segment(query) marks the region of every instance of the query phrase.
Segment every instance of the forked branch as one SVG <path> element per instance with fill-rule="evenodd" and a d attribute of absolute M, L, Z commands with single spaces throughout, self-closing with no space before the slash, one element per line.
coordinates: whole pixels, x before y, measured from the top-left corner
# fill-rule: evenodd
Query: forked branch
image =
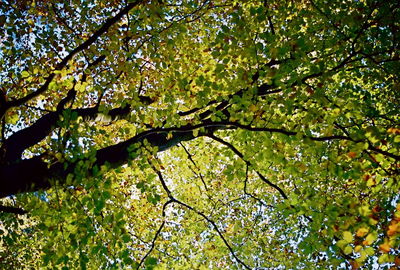
<path fill-rule="evenodd" d="M 228 142 L 212 134 L 208 135 L 207 136 L 216 141 L 226 146 L 230 149 L 240 158 L 244 161 L 247 166 L 251 166 L 251 163 L 247 160 L 244 157 L 244 156 L 238 149 Z M 278 186 L 267 179 L 257 170 L 255 168 L 254 170 L 263 182 L 264 182 L 279 192 L 281 196 L 285 199 L 287 199 L 288 198 L 284 191 Z"/>
<path fill-rule="evenodd" d="M 200 216 L 205 219 L 208 223 L 212 225 L 214 229 L 220 237 L 230 252 L 237 262 L 247 269 L 251 269 L 250 267 L 241 260 L 238 257 L 231 246 L 214 221 L 207 216 L 203 213 L 195 209 L 189 205 L 179 200 L 178 200 L 174 197 L 173 196 L 168 188 L 161 172 L 153 166 L 152 165 L 153 170 L 157 173 L 159 179 L 162 184 L 163 187 L 169 196 L 170 200 L 169 202 L 174 203 L 176 203 L 192 211 Z"/>

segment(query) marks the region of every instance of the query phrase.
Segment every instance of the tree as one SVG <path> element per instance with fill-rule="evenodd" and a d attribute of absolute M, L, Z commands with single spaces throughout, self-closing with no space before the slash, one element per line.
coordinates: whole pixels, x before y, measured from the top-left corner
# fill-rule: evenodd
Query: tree
<path fill-rule="evenodd" d="M 162 1 L 53 1 L 7 0 L 0 4 L 1 47 L 0 60 L 1 99 L 0 104 L 1 133 L 0 168 L 0 266 L 6 269 L 44 268 L 81 269 L 251 269 L 370 268 L 379 264 L 386 268 L 399 266 L 400 223 L 399 184 L 400 154 L 399 80 L 400 68 L 399 54 L 400 8 L 397 1 L 318 1 L 212 1 L 208 0 Z"/>

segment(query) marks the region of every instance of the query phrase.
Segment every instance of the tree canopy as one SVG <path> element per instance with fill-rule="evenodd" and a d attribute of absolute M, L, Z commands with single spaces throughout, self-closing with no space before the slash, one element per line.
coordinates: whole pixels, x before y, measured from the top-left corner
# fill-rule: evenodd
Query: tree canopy
<path fill-rule="evenodd" d="M 0 269 L 348 269 L 395 268 L 400 266 L 400 115 L 400 4 L 394 0 L 285 0 L 159 0 L 95 1 L 3 0 L 0 4 L 0 115 L 1 123 L 0 170 Z"/>

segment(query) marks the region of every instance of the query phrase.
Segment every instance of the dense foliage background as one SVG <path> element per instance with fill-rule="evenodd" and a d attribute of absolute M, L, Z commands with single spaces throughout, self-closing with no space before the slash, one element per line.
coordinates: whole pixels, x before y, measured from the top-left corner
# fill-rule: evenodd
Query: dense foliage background
<path fill-rule="evenodd" d="M 225 0 L 94 1 L 4 0 L 0 3 L 0 108 L 1 130 L 0 165 L 0 269 L 299 269 L 386 269 L 399 267 L 400 225 L 399 178 L 400 162 L 400 63 L 399 55 L 400 7 L 398 1 L 362 0 L 247 1 Z"/>

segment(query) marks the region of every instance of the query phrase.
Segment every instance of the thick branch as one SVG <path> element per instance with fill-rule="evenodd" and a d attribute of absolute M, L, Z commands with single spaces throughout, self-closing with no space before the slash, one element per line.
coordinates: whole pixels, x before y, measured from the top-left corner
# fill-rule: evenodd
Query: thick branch
<path fill-rule="evenodd" d="M 35 157 L 30 159 L 21 161 L 17 163 L 4 166 L 0 166 L 0 198 L 24 192 L 28 192 L 37 191 L 43 189 L 47 189 L 51 186 L 48 175 L 49 171 L 48 166 L 46 162 L 42 161 L 40 157 Z"/>
<path fill-rule="evenodd" d="M 62 185 L 69 174 L 74 174 L 76 169 L 79 169 L 79 161 L 71 164 L 65 169 L 64 163 L 57 162 L 48 168 L 48 164 L 38 157 L 19 161 L 11 164 L 0 166 L 0 198 L 25 192 L 31 192 L 50 188 L 56 180 Z M 183 141 L 194 139 L 193 132 L 191 132 L 199 126 L 185 126 L 181 128 L 156 129 L 143 132 L 124 142 L 103 148 L 97 151 L 95 157 L 95 162 L 91 165 L 99 167 L 106 165 L 110 168 L 116 168 L 126 163 L 142 145 L 145 140 L 153 147 L 158 147 L 158 151 L 163 151 Z M 171 138 L 167 135 L 171 132 Z M 87 175 L 90 176 L 90 171 Z"/>
<path fill-rule="evenodd" d="M 62 185 L 69 174 L 73 174 L 78 167 L 79 161 L 71 164 L 65 169 L 64 163 L 57 162 L 48 168 L 48 164 L 39 157 L 23 160 L 16 162 L 0 166 L 0 198 L 25 192 L 31 192 L 51 188 L 53 180 L 57 180 Z M 126 141 L 100 149 L 96 152 L 95 161 L 92 165 L 99 167 L 103 165 L 107 165 L 111 168 L 116 168 L 126 163 L 142 145 L 145 140 L 153 147 L 158 147 L 158 151 L 164 151 L 176 145 L 181 142 L 191 140 L 195 138 L 192 131 L 202 127 L 206 128 L 208 132 L 226 127 L 218 123 L 205 122 L 194 126 L 188 125 L 178 128 L 159 128 L 145 131 L 137 135 Z M 41 133 L 40 128 L 38 126 L 36 132 Z M 18 145 L 13 146 L 18 150 Z M 200 133 L 200 137 L 206 133 Z"/>
<path fill-rule="evenodd" d="M 43 116 L 30 126 L 15 133 L 8 138 L 4 143 L 2 147 L 5 153 L 2 163 L 5 164 L 17 161 L 21 158 L 23 151 L 38 143 L 49 135 L 57 127 L 57 123 L 60 119 L 61 111 L 61 106 L 57 111 L 49 113 Z M 92 108 L 72 109 L 70 114 L 77 114 L 77 116 L 81 116 L 85 121 L 96 120 L 99 114 L 97 106 Z M 122 118 L 129 114 L 130 110 L 129 106 L 113 109 L 108 112 L 108 117 L 112 120 L 118 118 Z M 66 101 L 72 97 L 68 95 L 65 100 Z"/>
<path fill-rule="evenodd" d="M 28 212 L 22 209 L 17 207 L 7 206 L 0 205 L 0 212 L 16 214 L 25 214 Z"/>
<path fill-rule="evenodd" d="M 177 128 L 173 127 L 169 128 L 158 128 L 145 131 L 123 142 L 103 148 L 97 151 L 95 157 L 95 162 L 91 165 L 99 167 L 106 164 L 109 168 L 116 168 L 124 164 L 135 156 L 137 151 L 146 140 L 149 145 L 158 148 L 158 151 L 164 151 L 176 145 L 181 142 L 191 140 L 197 137 L 212 134 L 213 131 L 224 129 L 245 129 L 251 131 L 264 131 L 283 134 L 290 136 L 295 136 L 298 132 L 288 131 L 284 129 L 253 127 L 233 122 L 217 122 L 206 121 L 196 125 L 188 125 Z M 57 179 L 62 185 L 69 173 L 73 174 L 75 169 L 78 168 L 78 162 L 70 164 L 67 168 L 64 168 L 64 163 L 55 163 L 50 168 L 38 157 L 11 164 L 6 166 L 0 167 L 0 198 L 3 197 L 23 192 L 30 192 L 51 187 L 50 179 Z M 322 137 L 302 136 L 306 138 L 317 141 L 344 140 L 356 141 L 349 137 L 337 135 Z M 193 130 L 203 128 L 203 130 L 196 136 L 193 135 Z M 395 160 L 400 157 L 394 156 Z"/>

